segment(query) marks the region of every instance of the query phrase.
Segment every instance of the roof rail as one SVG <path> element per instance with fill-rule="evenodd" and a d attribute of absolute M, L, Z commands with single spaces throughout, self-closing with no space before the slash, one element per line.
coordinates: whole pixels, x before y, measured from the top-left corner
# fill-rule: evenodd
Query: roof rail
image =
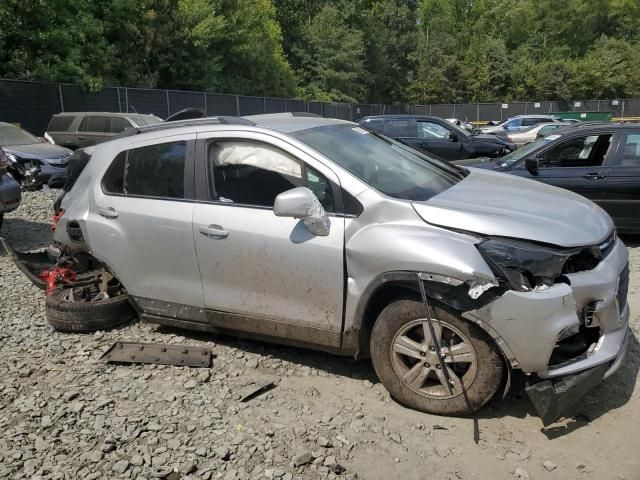
<path fill-rule="evenodd" d="M 143 133 L 158 131 L 173 128 L 189 126 L 212 125 L 241 125 L 252 126 L 257 125 L 253 122 L 244 118 L 232 116 L 217 116 L 213 117 L 197 118 L 165 122 L 134 128 L 129 128 L 111 138 L 113 139 L 122 138 Z"/>

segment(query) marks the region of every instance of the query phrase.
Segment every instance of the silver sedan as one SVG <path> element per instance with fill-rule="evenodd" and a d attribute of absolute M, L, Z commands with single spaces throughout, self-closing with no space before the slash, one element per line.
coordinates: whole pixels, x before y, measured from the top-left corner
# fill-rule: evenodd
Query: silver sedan
<path fill-rule="evenodd" d="M 525 130 L 516 131 L 508 133 L 507 137 L 519 147 L 534 141 L 541 136 L 546 136 L 559 127 L 566 126 L 561 123 L 551 122 L 539 124 Z"/>

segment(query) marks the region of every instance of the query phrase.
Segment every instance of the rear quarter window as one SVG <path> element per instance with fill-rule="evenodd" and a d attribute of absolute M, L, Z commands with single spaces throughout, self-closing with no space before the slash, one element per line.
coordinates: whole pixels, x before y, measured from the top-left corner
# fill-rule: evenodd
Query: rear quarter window
<path fill-rule="evenodd" d="M 47 131 L 52 132 L 63 132 L 68 130 L 71 124 L 76 117 L 69 115 L 65 115 L 63 116 L 53 116 L 51 119 L 47 128 Z"/>

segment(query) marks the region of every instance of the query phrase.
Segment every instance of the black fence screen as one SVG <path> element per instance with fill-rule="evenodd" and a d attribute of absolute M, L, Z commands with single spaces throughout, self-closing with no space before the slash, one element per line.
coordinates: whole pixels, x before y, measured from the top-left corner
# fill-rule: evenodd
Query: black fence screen
<path fill-rule="evenodd" d="M 153 114 L 163 118 L 186 108 L 201 108 L 210 116 L 220 115 L 239 116 L 285 112 L 307 112 L 326 117 L 355 121 L 365 116 L 392 114 L 432 115 L 444 118 L 457 118 L 472 122 L 486 122 L 492 120 L 503 120 L 513 115 L 538 113 L 543 114 L 572 111 L 579 112 L 610 112 L 614 119 L 640 119 L 640 99 L 588 100 L 565 102 L 545 101 L 535 102 L 487 103 L 413 105 L 356 104 L 323 102 L 267 97 L 244 96 L 203 92 L 115 87 L 106 87 L 97 92 L 90 92 L 76 85 L 33 82 L 0 79 L 0 121 L 18 124 L 37 135 L 43 134 L 52 115 L 59 112 L 81 111 L 132 112 Z"/>

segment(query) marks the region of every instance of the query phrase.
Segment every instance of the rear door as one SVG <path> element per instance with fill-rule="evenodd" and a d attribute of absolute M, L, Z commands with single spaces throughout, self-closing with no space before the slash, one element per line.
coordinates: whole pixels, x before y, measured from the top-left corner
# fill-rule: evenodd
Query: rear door
<path fill-rule="evenodd" d="M 636 233 L 640 232 L 640 130 L 633 130 L 622 134 L 616 154 L 611 160 L 604 207 L 612 217 L 618 229 Z"/>
<path fill-rule="evenodd" d="M 90 202 L 90 216 L 87 220 L 88 243 L 93 254 L 112 268 L 116 275 L 141 307 L 149 313 L 156 313 L 192 319 L 202 307 L 202 286 L 193 241 L 192 220 L 194 204 L 193 193 L 193 155 L 195 133 L 142 142 L 134 148 L 122 151 L 112 160 L 101 181 L 95 182 Z M 176 305 L 198 307 L 189 314 L 189 309 L 173 310 Z"/>
<path fill-rule="evenodd" d="M 247 132 L 222 132 L 198 135 L 198 199 L 194 212 L 193 233 L 204 289 L 204 302 L 210 323 L 219 328 L 336 347 L 340 344 L 344 286 L 344 238 L 345 218 L 337 213 L 339 202 L 338 178 L 329 168 L 283 141 L 267 135 Z M 317 195 L 330 217 L 330 235 L 322 237 L 313 235 L 299 219 L 274 216 L 273 210 L 274 199 L 279 194 L 296 186 L 307 186 Z"/>
<path fill-rule="evenodd" d="M 611 169 L 608 165 L 607 159 L 615 154 L 614 142 L 617 141 L 613 132 L 601 132 L 573 136 L 551 146 L 537 155 L 540 165 L 537 175 L 530 173 L 522 163 L 514 173 L 549 184 L 570 190 L 586 197 L 604 207 L 607 178 Z"/>
<path fill-rule="evenodd" d="M 108 139 L 112 136 L 111 132 L 111 117 L 107 116 L 92 115 L 83 117 L 78 127 L 75 138 L 75 145 L 77 148 L 81 148 L 99 143 Z"/>

